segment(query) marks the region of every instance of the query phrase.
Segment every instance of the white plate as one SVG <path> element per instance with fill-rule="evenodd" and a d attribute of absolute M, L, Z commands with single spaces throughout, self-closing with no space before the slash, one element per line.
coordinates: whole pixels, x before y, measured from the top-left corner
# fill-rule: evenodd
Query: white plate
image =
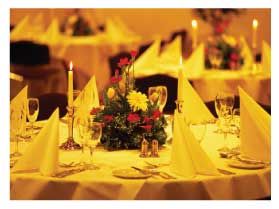
<path fill-rule="evenodd" d="M 131 168 L 126 168 L 128 169 L 121 169 L 113 170 L 112 173 L 114 176 L 121 178 L 128 179 L 144 179 L 148 178 L 152 176 L 152 174 L 148 173 L 144 174 L 146 173 L 141 173 L 141 172 Z"/>
<path fill-rule="evenodd" d="M 234 159 L 232 161 L 231 159 L 228 163 L 229 166 L 232 167 L 242 169 L 260 169 L 265 168 L 265 164 L 261 163 L 259 163 L 255 164 L 242 162 Z"/>

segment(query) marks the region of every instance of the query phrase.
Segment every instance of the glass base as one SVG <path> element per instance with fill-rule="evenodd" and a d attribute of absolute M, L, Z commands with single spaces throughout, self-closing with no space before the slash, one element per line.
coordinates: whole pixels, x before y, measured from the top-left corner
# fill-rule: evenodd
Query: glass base
<path fill-rule="evenodd" d="M 60 144 L 60 149 L 69 151 L 76 150 L 80 150 L 81 148 L 81 146 L 72 139 L 74 138 L 69 138 L 68 140 L 61 145 Z"/>
<path fill-rule="evenodd" d="M 15 157 L 19 157 L 23 155 L 19 152 L 15 152 L 11 154 L 10 155 L 11 158 Z"/>
<path fill-rule="evenodd" d="M 100 167 L 94 164 L 84 164 L 84 168 L 87 170 L 99 170 L 100 168 Z"/>

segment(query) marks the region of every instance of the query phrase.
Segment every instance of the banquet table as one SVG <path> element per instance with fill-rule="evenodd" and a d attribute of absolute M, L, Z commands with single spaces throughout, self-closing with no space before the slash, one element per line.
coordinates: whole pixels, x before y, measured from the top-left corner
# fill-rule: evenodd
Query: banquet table
<path fill-rule="evenodd" d="M 204 70 L 198 77 L 189 78 L 192 82 L 195 89 L 203 100 L 206 102 L 210 101 L 214 101 L 215 97 L 220 90 L 235 93 L 233 94 L 238 95 L 238 86 L 240 86 L 246 91 L 258 102 L 265 105 L 271 105 L 271 76 L 270 72 L 260 71 L 253 73 L 248 70 L 235 71 L 227 70 L 225 71 L 221 70 Z"/>
<path fill-rule="evenodd" d="M 214 132 L 217 128 L 216 124 L 207 124 L 204 139 L 200 144 L 217 167 L 218 168 L 237 173 L 234 175 L 206 176 L 202 175 L 198 175 L 187 178 L 175 174 L 170 171 L 169 167 L 171 152 L 171 140 L 168 140 L 166 144 L 159 151 L 160 158 L 139 158 L 139 150 L 106 151 L 102 147 L 98 147 L 94 153 L 94 162 L 101 168 L 97 170 L 87 170 L 62 178 L 42 176 L 39 172 L 27 173 L 11 173 L 10 178 L 10 197 L 12 200 L 45 199 L 61 200 L 72 199 L 77 200 L 104 199 L 129 200 L 136 199 L 141 200 L 145 199 L 149 200 L 172 199 L 246 199 L 260 199 L 271 195 L 271 171 L 270 167 L 256 170 L 248 170 L 233 168 L 228 166 L 227 159 L 220 158 L 217 149 L 223 146 L 223 135 Z M 175 179 L 164 179 L 159 176 L 153 176 L 147 179 L 124 179 L 118 178 L 112 175 L 112 171 L 116 169 L 129 168 L 132 166 L 143 167 L 147 165 L 146 161 L 150 163 L 166 165 L 158 168 L 177 178 Z M 82 151 L 59 151 L 59 163 L 79 162 Z M 67 133 L 67 129 L 66 124 L 60 122 L 60 143 L 65 140 Z M 229 147 L 236 147 L 239 143 L 239 138 L 234 135 L 229 135 Z M 19 149 L 23 152 L 29 142 L 22 142 Z M 199 130 L 199 126 L 191 126 L 194 134 Z M 171 137 L 171 126 L 167 126 L 167 130 L 170 139 Z M 75 138 L 78 142 L 78 132 L 74 131 Z M 10 149 L 14 149 L 13 141 Z"/>

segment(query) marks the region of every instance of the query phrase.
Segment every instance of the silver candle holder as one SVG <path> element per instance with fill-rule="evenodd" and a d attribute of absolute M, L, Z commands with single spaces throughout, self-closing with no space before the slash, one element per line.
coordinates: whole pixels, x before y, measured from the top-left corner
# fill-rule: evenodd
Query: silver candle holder
<path fill-rule="evenodd" d="M 81 146 L 77 143 L 75 141 L 73 135 L 74 116 L 74 115 L 76 107 L 71 107 L 67 106 L 68 116 L 68 136 L 67 141 L 60 145 L 60 149 L 65 150 L 77 150 L 81 149 Z"/>
<path fill-rule="evenodd" d="M 181 113 L 183 112 L 183 105 L 184 101 L 182 100 L 177 100 L 175 101 L 176 105 L 176 108 L 180 114 Z"/>

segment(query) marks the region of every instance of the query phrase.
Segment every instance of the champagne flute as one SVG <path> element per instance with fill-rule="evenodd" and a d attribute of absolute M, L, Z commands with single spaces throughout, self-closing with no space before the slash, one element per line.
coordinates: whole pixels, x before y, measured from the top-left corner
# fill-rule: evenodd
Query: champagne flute
<path fill-rule="evenodd" d="M 88 135 L 90 129 L 89 124 L 89 118 L 85 117 L 81 118 L 78 118 L 77 121 L 79 134 L 81 147 L 81 155 L 80 164 L 85 166 L 86 165 L 85 160 L 85 147 L 87 143 Z"/>
<path fill-rule="evenodd" d="M 99 167 L 94 164 L 93 161 L 93 152 L 97 145 L 100 141 L 102 134 L 102 124 L 98 122 L 96 122 L 90 121 L 90 136 L 87 141 L 87 146 L 89 147 L 90 155 L 90 165 L 86 169 L 93 170 L 99 169 Z"/>
<path fill-rule="evenodd" d="M 151 103 L 151 104 L 155 104 L 159 106 L 159 109 L 162 113 L 167 101 L 168 92 L 167 91 L 167 87 L 165 86 L 155 86 L 153 87 L 149 87 L 148 91 L 149 99 Z"/>
<path fill-rule="evenodd" d="M 27 105 L 28 106 L 27 110 L 27 114 L 28 120 L 31 124 L 31 138 L 33 138 L 34 128 L 34 123 L 37 119 L 39 111 L 39 100 L 36 98 L 28 98 Z"/>

